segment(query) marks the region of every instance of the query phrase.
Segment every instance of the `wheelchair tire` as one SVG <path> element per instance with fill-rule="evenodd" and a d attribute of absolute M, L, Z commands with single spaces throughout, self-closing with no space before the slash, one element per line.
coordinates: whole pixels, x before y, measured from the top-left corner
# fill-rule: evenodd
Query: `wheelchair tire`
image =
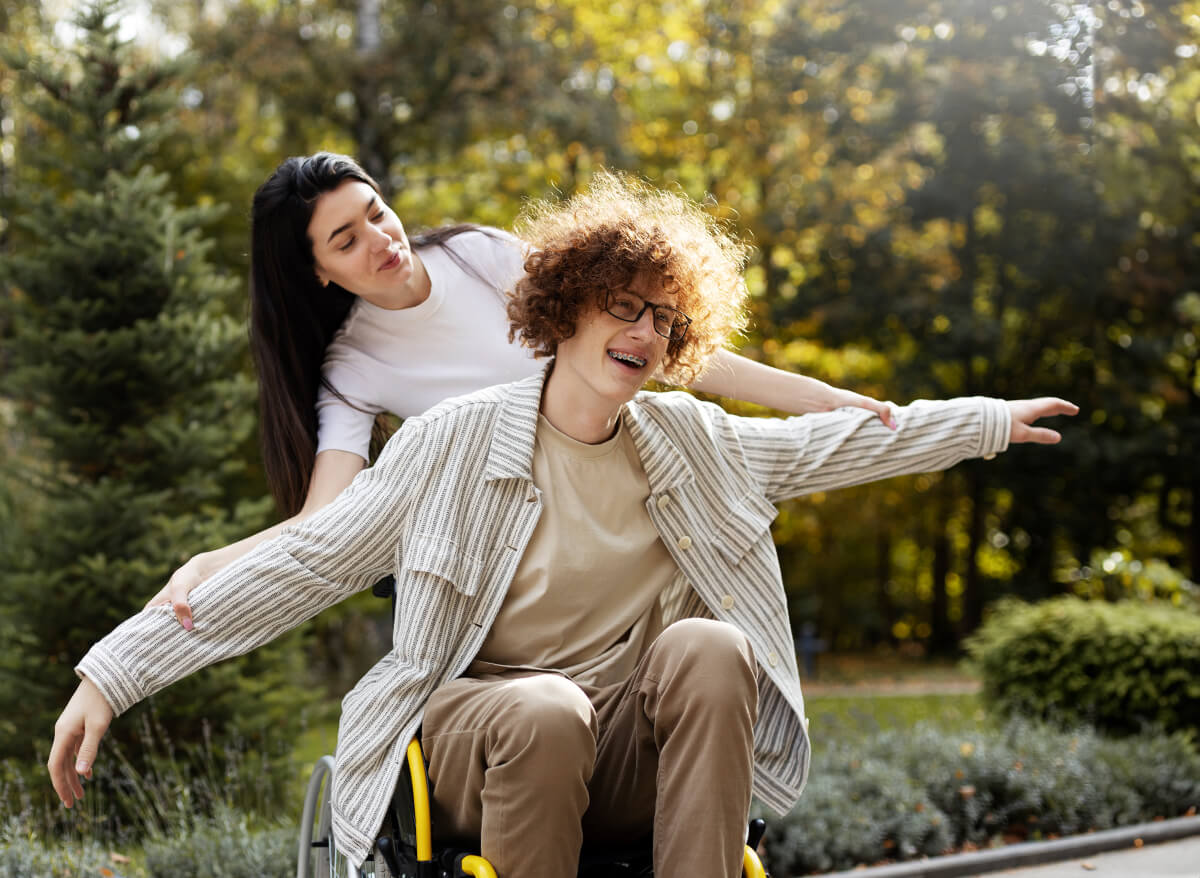
<path fill-rule="evenodd" d="M 334 765 L 332 756 L 323 756 L 315 765 L 308 783 L 301 820 L 297 854 L 297 878 L 387 878 L 393 878 L 383 858 L 378 852 L 365 865 L 364 869 L 356 868 L 339 849 L 332 828 L 332 784 Z"/>

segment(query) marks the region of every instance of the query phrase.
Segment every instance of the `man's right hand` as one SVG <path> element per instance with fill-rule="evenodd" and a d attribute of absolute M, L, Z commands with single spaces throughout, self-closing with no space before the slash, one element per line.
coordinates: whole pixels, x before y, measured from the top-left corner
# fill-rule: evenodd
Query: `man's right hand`
<path fill-rule="evenodd" d="M 68 809 L 84 795 L 81 777 L 91 779 L 100 741 L 111 723 L 113 711 L 97 687 L 89 680 L 83 679 L 55 725 L 54 739 L 47 767 L 56 793 Z"/>

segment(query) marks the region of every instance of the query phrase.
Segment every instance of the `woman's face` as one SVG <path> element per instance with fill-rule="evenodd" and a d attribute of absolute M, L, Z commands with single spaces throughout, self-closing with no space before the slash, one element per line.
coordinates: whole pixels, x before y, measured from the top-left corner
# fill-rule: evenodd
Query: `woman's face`
<path fill-rule="evenodd" d="M 413 255 L 401 222 L 373 188 L 359 180 L 348 180 L 318 198 L 307 230 L 311 245 L 318 279 L 324 285 L 334 282 L 349 292 L 380 305 L 394 305 L 397 296 L 404 293 L 414 274 Z"/>

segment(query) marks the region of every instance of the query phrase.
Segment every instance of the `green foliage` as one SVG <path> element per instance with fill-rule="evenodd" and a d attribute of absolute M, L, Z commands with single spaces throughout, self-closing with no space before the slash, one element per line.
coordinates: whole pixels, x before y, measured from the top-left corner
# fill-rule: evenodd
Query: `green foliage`
<path fill-rule="evenodd" d="M 101 844 L 92 839 L 55 840 L 49 843 L 26 830 L 17 817 L 9 817 L 0 827 L 0 873 L 9 878 L 76 878 L 81 875 L 103 875 L 112 865 L 110 854 Z"/>
<path fill-rule="evenodd" d="M 120 854 L 114 859 L 112 851 L 93 839 L 56 840 L 49 842 L 27 831 L 14 816 L 0 828 L 0 873 L 9 878 L 77 878 L 81 876 L 123 875 L 127 878 L 287 878 L 295 872 L 296 827 L 276 824 L 263 827 L 253 826 L 244 814 L 223 807 L 212 816 L 198 819 L 188 826 L 175 828 L 170 835 L 158 835 L 143 841 L 144 866 Z"/>
<path fill-rule="evenodd" d="M 145 164 L 169 128 L 161 114 L 175 99 L 166 85 L 176 69 L 145 64 L 117 36 L 119 4 L 100 0 L 78 14 L 76 47 L 55 61 L 12 54 L 9 59 L 27 87 L 25 108 L 36 120 L 20 143 L 26 177 L 18 184 L 11 247 L 0 253 L 0 319 L 10 330 L 0 338 L 0 393 L 12 403 L 3 481 L 23 502 L 0 520 L 0 628 L 6 635 L 0 663 L 0 755 L 40 761 L 54 721 L 76 683 L 72 667 L 90 645 L 156 593 L 172 570 L 199 549 L 225 543 L 261 526 L 268 503 L 239 499 L 247 472 L 237 453 L 254 432 L 254 385 L 244 370 L 245 330 L 227 311 L 237 282 L 211 263 L 204 228 L 212 210 L 178 207 L 168 188 L 169 178 Z M 154 698 L 161 724 L 178 741 L 195 734 L 206 717 L 220 747 L 243 735 L 261 749 L 272 735 L 288 737 L 306 700 L 298 643 L 293 637 L 246 660 L 216 667 Z M 115 741 L 133 745 L 137 724 L 122 720 L 110 732 Z M 140 760 L 136 746 L 125 746 L 133 761 Z"/>
<path fill-rule="evenodd" d="M 147 840 L 144 846 L 147 878 L 288 878 L 295 873 L 296 842 L 297 832 L 295 825 L 276 825 L 258 829 L 248 823 L 245 815 L 229 809 L 221 809 L 211 817 L 197 821 L 191 827 Z"/>
<path fill-rule="evenodd" d="M 288 862 L 294 865 L 295 815 L 302 793 L 294 782 L 296 761 L 287 753 L 271 754 L 250 750 L 245 740 L 232 740 L 217 749 L 206 725 L 199 742 L 172 740 L 160 726 L 144 715 L 138 726 L 135 766 L 119 745 L 106 744 L 95 782 L 88 784 L 85 798 L 69 811 L 43 800 L 40 794 L 46 784 L 44 767 L 23 765 L 11 759 L 0 763 L 0 813 L 10 815 L 0 847 L 0 863 L 49 863 L 54 850 L 69 863 L 101 863 L 109 860 L 106 850 L 127 853 L 143 848 L 146 870 L 124 863 L 115 871 L 152 878 L 160 875 L 247 876 L 283 874 Z"/>
<path fill-rule="evenodd" d="M 1091 554 L 1089 564 L 1083 567 L 1073 566 L 1066 571 L 1065 580 L 1069 583 L 1072 592 L 1079 597 L 1112 601 L 1133 600 L 1148 602 L 1162 601 L 1194 611 L 1200 609 L 1200 588 L 1176 569 L 1160 559 L 1140 560 L 1127 550 L 1114 550 L 1096 549 Z"/>
<path fill-rule="evenodd" d="M 1115 741 L 1086 729 L 1064 731 L 1054 726 L 1018 721 L 1001 728 L 948 731 L 923 722 L 912 729 L 891 729 L 858 739 L 818 739 L 809 784 L 798 806 L 786 818 L 770 820 L 765 841 L 769 868 L 776 873 L 796 875 L 943 853 L 960 847 L 1079 833 L 1183 814 L 1200 805 L 1200 756 L 1190 736 L 1145 732 Z"/>
<path fill-rule="evenodd" d="M 1073 597 L 1063 597 L 1031 605 L 1008 600 L 995 607 L 985 625 L 966 642 L 972 663 L 984 682 L 984 698 L 1005 714 L 1045 717 L 1067 723 L 1088 722 L 1108 731 L 1126 733 L 1150 725 L 1193 730 L 1200 728 L 1200 617 L 1191 612 L 1160 604 L 1087 602 Z"/>

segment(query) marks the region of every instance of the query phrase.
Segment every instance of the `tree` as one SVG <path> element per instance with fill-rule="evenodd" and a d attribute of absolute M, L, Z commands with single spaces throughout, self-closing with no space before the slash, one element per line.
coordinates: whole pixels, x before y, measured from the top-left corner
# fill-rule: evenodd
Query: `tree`
<path fill-rule="evenodd" d="M 201 547 L 224 543 L 265 523 L 266 504 L 235 501 L 245 469 L 233 451 L 254 431 L 254 385 L 239 368 L 245 352 L 245 330 L 226 313 L 236 282 L 210 264 L 204 230 L 212 211 L 179 207 L 148 162 L 168 135 L 176 97 L 169 87 L 181 64 L 146 61 L 117 36 L 118 0 L 95 0 L 74 19 L 74 44 L 54 62 L 13 50 L 6 59 L 22 79 L 29 124 L 19 137 L 20 158 L 26 173 L 17 184 L 10 251 L 0 254 L 1 305 L 12 332 L 3 342 L 7 371 L 0 378 L 0 392 L 15 408 L 5 475 L 24 484 L 31 499 L 15 516 L 0 519 L 0 623 L 11 636 L 0 656 L 0 754 L 32 758 L 76 683 L 71 667 L 90 644 L 143 604 L 175 567 Z M 196 740 L 201 718 L 213 724 L 217 744 L 243 734 L 254 747 L 294 726 L 297 706 L 304 705 L 296 640 L 287 639 L 253 657 L 210 669 L 151 699 L 164 730 L 176 741 Z M 123 720 L 112 731 L 118 741 L 130 742 L 138 724 Z"/>

